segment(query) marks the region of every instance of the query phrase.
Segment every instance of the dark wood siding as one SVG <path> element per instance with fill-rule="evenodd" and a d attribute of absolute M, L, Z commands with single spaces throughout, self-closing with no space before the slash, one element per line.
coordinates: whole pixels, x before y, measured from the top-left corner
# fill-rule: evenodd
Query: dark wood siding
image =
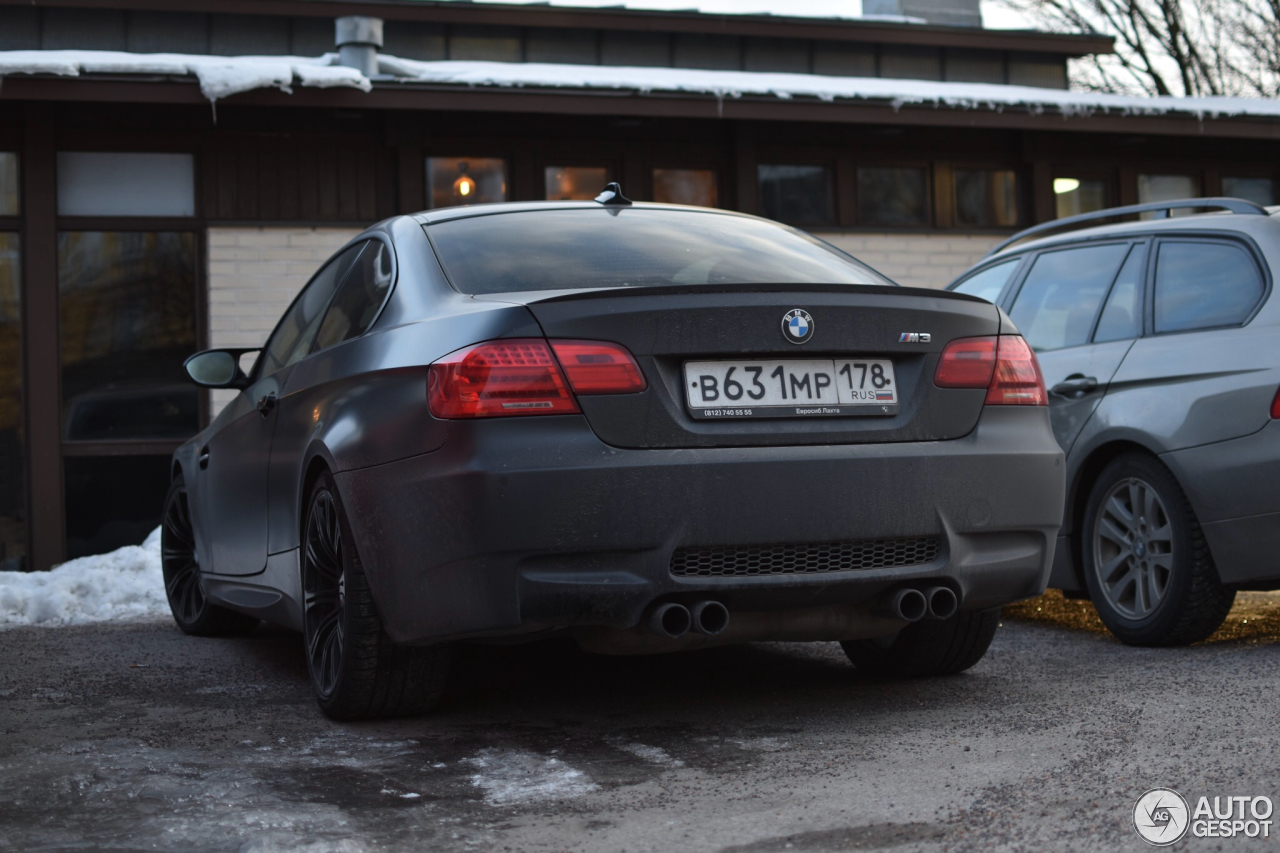
<path fill-rule="evenodd" d="M 394 153 L 365 136 L 299 135 L 289 136 L 238 134 L 217 137 L 202 149 L 203 217 L 211 221 L 369 222 L 395 213 L 394 197 L 395 176 Z"/>

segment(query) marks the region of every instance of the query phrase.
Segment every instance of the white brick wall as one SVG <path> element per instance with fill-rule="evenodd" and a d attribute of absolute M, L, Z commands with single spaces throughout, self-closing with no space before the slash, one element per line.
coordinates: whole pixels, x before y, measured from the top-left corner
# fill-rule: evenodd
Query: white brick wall
<path fill-rule="evenodd" d="M 816 235 L 858 258 L 902 285 L 939 288 L 944 287 L 979 260 L 1001 238 L 984 235 L 824 233 L 814 231 Z"/>
<path fill-rule="evenodd" d="M 211 347 L 260 347 L 295 295 L 325 260 L 360 231 L 348 228 L 210 228 L 208 234 L 209 335 Z M 235 394 L 230 391 L 213 391 L 212 410 L 216 414 Z"/>

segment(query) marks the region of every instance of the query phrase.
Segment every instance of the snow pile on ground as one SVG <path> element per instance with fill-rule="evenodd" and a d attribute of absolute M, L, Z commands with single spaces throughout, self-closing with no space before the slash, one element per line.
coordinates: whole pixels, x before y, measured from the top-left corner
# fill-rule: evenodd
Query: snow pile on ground
<path fill-rule="evenodd" d="M 582 771 L 569 766 L 557 758 L 544 756 L 524 750 L 501 750 L 489 748 L 464 761 L 477 769 L 470 781 L 483 791 L 486 802 L 491 805 L 510 805 L 536 801 L 562 799 L 580 796 L 596 790 L 598 786 Z"/>
<path fill-rule="evenodd" d="M 127 546 L 106 554 L 72 560 L 48 572 L 0 572 L 0 629 L 29 625 L 52 626 L 78 625 L 96 622 L 152 620 L 170 616 L 161 568 L 160 531 L 157 527 L 140 546 Z"/>

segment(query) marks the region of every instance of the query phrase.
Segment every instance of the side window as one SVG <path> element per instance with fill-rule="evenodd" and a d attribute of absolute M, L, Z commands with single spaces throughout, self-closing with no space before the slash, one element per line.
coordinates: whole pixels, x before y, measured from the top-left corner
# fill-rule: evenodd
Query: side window
<path fill-rule="evenodd" d="M 329 262 L 306 286 L 288 310 L 272 334 L 263 352 L 261 376 L 269 375 L 300 360 L 309 352 L 322 318 L 337 285 L 365 245 L 361 243 L 351 247 Z"/>
<path fill-rule="evenodd" d="M 1095 343 L 1135 338 L 1140 335 L 1142 326 L 1142 315 L 1141 311 L 1147 254 L 1147 247 L 1141 243 L 1133 246 L 1111 290 L 1094 336 Z"/>
<path fill-rule="evenodd" d="M 997 300 L 1022 259 L 1017 258 L 994 265 L 972 275 L 953 288 L 954 291 L 979 297 L 993 302 Z"/>
<path fill-rule="evenodd" d="M 1043 252 L 1035 259 L 1010 311 L 1011 318 L 1035 350 L 1043 351 L 1081 345 L 1087 342 L 1102 303 L 1121 264 L 1129 250 L 1129 244 L 1122 243 Z"/>
<path fill-rule="evenodd" d="M 1242 323 L 1254 309 L 1264 291 L 1264 282 L 1250 254 L 1240 246 L 1206 241 L 1162 241 L 1159 245 L 1156 263 L 1154 304 L 1156 333 L 1235 325 Z"/>
<path fill-rule="evenodd" d="M 393 267 L 390 249 L 382 241 L 371 240 L 366 251 L 358 258 L 350 272 L 342 282 L 321 324 L 315 345 L 317 351 L 363 334 L 373 321 L 383 303 L 392 283 Z"/>

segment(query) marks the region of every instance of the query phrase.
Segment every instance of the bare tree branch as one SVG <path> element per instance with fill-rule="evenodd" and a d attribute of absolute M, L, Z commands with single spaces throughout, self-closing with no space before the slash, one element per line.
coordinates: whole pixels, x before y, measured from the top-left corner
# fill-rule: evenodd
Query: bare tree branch
<path fill-rule="evenodd" d="M 1273 97 L 1280 95 L 1280 0 L 999 0 L 1002 6 L 1018 12 L 1045 29 L 1068 32 L 1095 32 L 1115 37 L 1116 54 L 1086 57 L 1072 62 L 1071 73 L 1073 86 L 1098 91 L 1190 96 L 1219 95 Z"/>

